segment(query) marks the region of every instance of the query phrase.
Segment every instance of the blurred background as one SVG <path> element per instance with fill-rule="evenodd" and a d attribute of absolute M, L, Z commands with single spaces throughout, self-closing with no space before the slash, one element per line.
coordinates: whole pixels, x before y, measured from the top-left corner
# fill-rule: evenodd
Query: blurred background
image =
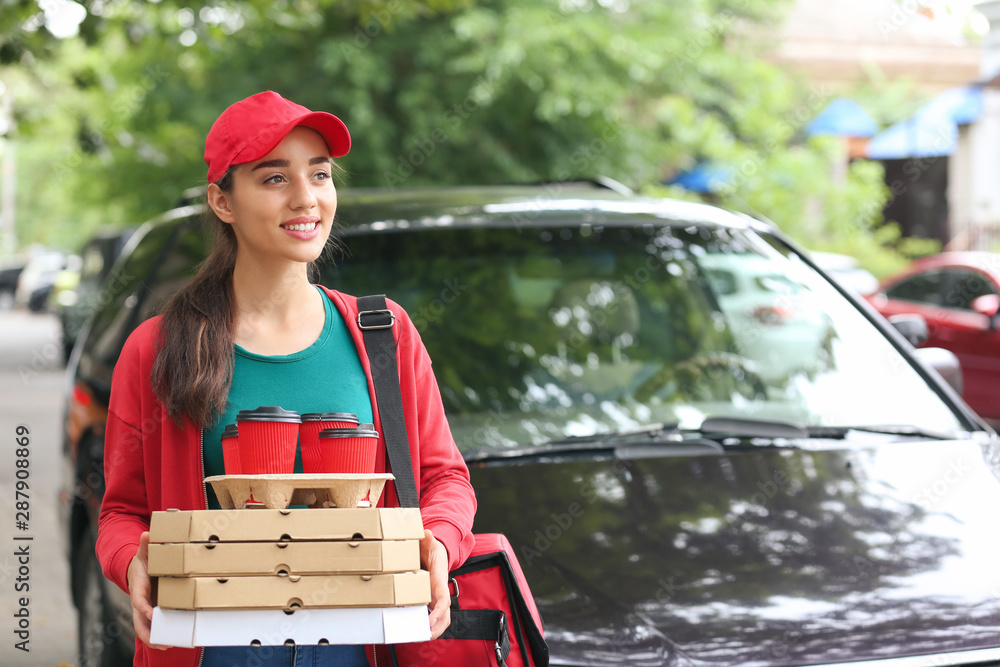
<path fill-rule="evenodd" d="M 68 568 L 56 507 L 65 361 L 117 254 L 138 225 L 176 205 L 191 188 L 204 184 L 203 140 L 213 120 L 230 103 L 269 88 L 313 109 L 331 111 L 345 120 L 354 139 L 340 187 L 400 188 L 457 184 L 548 183 L 606 176 L 644 194 L 707 202 L 770 220 L 858 291 L 867 292 L 920 257 L 951 250 L 1000 251 L 1000 1 L 957 0 L 219 0 L 202 4 L 185 0 L 0 0 L 0 425 L 9 440 L 16 424 L 28 425 L 32 439 L 32 533 L 40 536 L 33 557 L 32 654 L 15 653 L 9 641 L 0 646 L 0 664 L 69 664 L 75 660 L 75 620 L 68 589 Z M 15 610 L 12 550 L 0 559 L 0 610 Z M 13 517 L 11 479 L 0 483 L 0 517 Z M 12 545 L 10 525 L 0 531 L 3 544 Z"/>
<path fill-rule="evenodd" d="M 69 281 L 84 268 L 83 246 L 96 235 L 132 227 L 174 205 L 183 191 L 204 181 L 203 139 L 217 113 L 236 100 L 266 88 L 342 117 L 352 130 L 354 149 L 342 162 L 347 186 L 407 187 L 434 184 L 556 182 L 584 176 L 605 175 L 645 193 L 704 200 L 770 219 L 807 248 L 849 255 L 878 278 L 899 269 L 911 258 L 947 249 L 994 249 L 1000 241 L 1000 150 L 1000 3 L 963 0 L 719 0 L 327 0 L 241 1 L 5 0 L 0 11 L 0 266 L 13 271 L 36 255 L 47 255 L 18 298 L 0 273 L 0 302 L 28 304 L 35 289 L 58 278 Z"/>

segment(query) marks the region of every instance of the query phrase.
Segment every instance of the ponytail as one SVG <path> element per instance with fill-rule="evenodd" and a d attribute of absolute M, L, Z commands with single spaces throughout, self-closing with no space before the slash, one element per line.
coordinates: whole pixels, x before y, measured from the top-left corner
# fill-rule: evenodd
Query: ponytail
<path fill-rule="evenodd" d="M 236 312 L 233 281 L 237 252 L 237 242 L 232 226 L 221 221 L 208 206 L 205 221 L 215 227 L 213 248 L 189 283 L 169 299 L 164 308 L 158 336 L 157 355 L 152 371 L 153 388 L 170 417 L 179 423 L 182 414 L 202 428 L 209 428 L 225 409 L 233 374 L 233 344 L 236 322 Z M 232 190 L 232 170 L 216 183 L 225 193 Z"/>

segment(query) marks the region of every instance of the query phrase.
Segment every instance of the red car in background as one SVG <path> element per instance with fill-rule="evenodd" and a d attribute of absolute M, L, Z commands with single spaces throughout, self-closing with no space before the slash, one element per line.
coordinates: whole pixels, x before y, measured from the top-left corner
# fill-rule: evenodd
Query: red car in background
<path fill-rule="evenodd" d="M 947 252 L 918 260 L 902 273 L 883 281 L 878 291 L 865 298 L 885 317 L 903 314 L 918 314 L 926 320 L 929 336 L 920 347 L 940 347 L 951 351 L 958 357 L 964 380 L 963 398 L 981 417 L 1000 423 L 1000 295 L 1000 253 L 974 252 Z"/>

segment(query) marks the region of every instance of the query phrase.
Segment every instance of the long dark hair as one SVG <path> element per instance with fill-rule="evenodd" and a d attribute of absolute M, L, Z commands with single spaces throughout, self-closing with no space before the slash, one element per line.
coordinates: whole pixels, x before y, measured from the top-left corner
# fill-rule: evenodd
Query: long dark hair
<path fill-rule="evenodd" d="M 236 314 L 233 277 L 237 254 L 237 241 L 232 226 L 220 220 L 210 206 L 206 206 L 206 225 L 214 228 L 214 240 L 211 252 L 201 264 L 192 280 L 170 298 L 164 306 L 159 330 L 157 355 L 152 372 L 153 388 L 170 417 L 179 422 L 182 414 L 202 428 L 208 428 L 225 409 L 233 373 L 233 342 L 236 324 Z M 233 191 L 232 167 L 216 184 L 227 194 Z"/>
<path fill-rule="evenodd" d="M 221 221 L 211 207 L 206 205 L 205 221 L 208 228 L 214 228 L 214 240 L 211 252 L 201 264 L 192 280 L 170 298 L 163 308 L 157 344 L 158 350 L 152 371 L 153 388 L 170 417 L 179 423 L 182 415 L 201 428 L 210 428 L 226 407 L 234 369 L 233 342 L 236 333 L 237 319 L 233 282 L 238 243 L 232 225 Z M 332 233 L 320 259 L 333 262 L 334 250 L 345 250 L 339 238 Z M 232 194 L 234 165 L 215 184 L 226 194 Z M 319 269 L 316 262 L 311 262 L 307 272 L 312 283 L 318 281 Z M 342 177 L 345 172 L 337 163 L 332 162 L 332 175 Z M 333 230 L 339 226 L 334 220 Z"/>

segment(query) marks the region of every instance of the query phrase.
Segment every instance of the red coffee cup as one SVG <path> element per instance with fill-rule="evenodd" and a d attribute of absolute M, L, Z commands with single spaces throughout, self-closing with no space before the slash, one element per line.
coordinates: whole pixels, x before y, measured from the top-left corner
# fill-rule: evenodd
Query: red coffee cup
<path fill-rule="evenodd" d="M 237 415 L 238 434 L 242 474 L 290 474 L 294 472 L 295 455 L 301 418 L 297 412 L 283 409 L 277 406 L 262 406 L 254 410 L 241 410 Z"/>
<path fill-rule="evenodd" d="M 303 473 L 324 473 L 333 471 L 324 469 L 322 457 L 322 445 L 319 439 L 319 434 L 323 429 L 344 428 L 354 428 L 358 426 L 359 421 L 357 416 L 351 413 L 339 412 L 326 412 L 322 413 L 309 413 L 303 414 L 299 434 L 300 447 L 302 452 Z"/>
<path fill-rule="evenodd" d="M 233 423 L 226 426 L 221 437 L 225 474 L 228 475 L 237 475 L 242 474 L 242 467 L 240 459 L 240 452 L 238 446 L 238 429 L 237 424 Z"/>
<path fill-rule="evenodd" d="M 379 436 L 370 423 L 354 428 L 343 428 L 323 429 L 319 434 L 322 456 L 322 465 L 327 472 L 369 474 L 375 472 L 375 461 Z"/>

